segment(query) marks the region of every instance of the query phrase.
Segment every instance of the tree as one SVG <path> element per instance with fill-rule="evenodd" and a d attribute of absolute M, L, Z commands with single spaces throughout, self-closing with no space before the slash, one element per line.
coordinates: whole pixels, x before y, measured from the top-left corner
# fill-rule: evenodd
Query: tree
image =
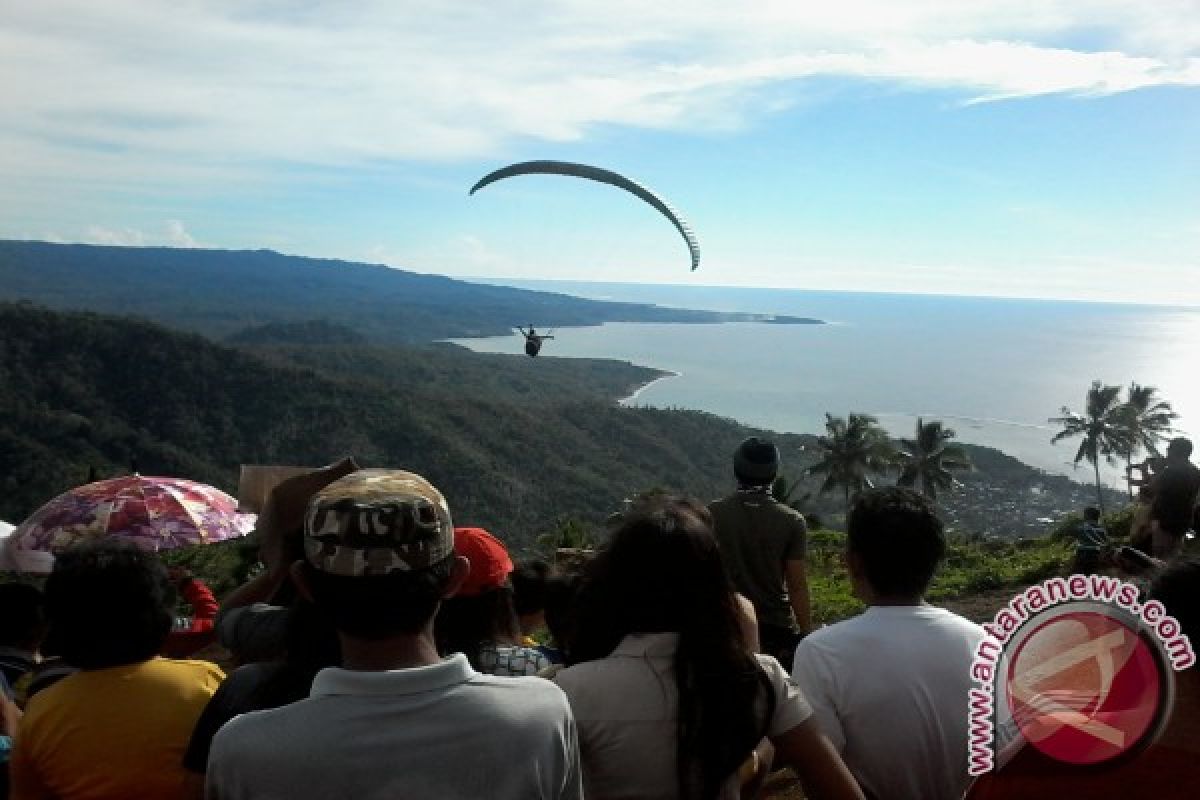
<path fill-rule="evenodd" d="M 1159 456 L 1158 444 L 1173 432 L 1172 422 L 1178 418 L 1170 404 L 1159 397 L 1156 388 L 1131 382 L 1127 394 L 1127 399 L 1122 408 L 1122 416 L 1128 440 L 1121 454 L 1126 462 L 1127 474 L 1137 452 L 1143 449 L 1148 455 Z M 1132 498 L 1132 483 L 1128 489 Z"/>
<path fill-rule="evenodd" d="M 1093 464 L 1099 509 L 1104 512 L 1103 494 L 1099 471 L 1099 463 L 1101 456 L 1110 464 L 1116 464 L 1115 455 L 1122 454 L 1130 447 L 1124 407 L 1119 401 L 1121 387 L 1106 385 L 1097 380 L 1092 383 L 1086 398 L 1086 411 L 1083 415 L 1072 412 L 1066 405 L 1061 410 L 1062 416 L 1049 419 L 1051 423 L 1062 425 L 1063 429 L 1052 438 L 1052 443 L 1077 436 L 1083 437 L 1074 459 L 1075 465 L 1084 460 Z"/>
<path fill-rule="evenodd" d="M 547 559 L 553 562 L 558 549 L 589 550 L 595 549 L 596 541 L 592 531 L 584 522 L 572 517 L 562 517 L 557 520 L 555 529 L 537 537 L 536 543 L 539 550 Z"/>
<path fill-rule="evenodd" d="M 872 415 L 850 413 L 848 418 L 835 417 L 826 413 L 826 436 L 819 437 L 818 446 L 822 452 L 821 460 L 807 470 L 809 474 L 826 476 L 818 491 L 822 493 L 841 487 L 844 493 L 845 504 L 848 512 L 852 495 L 873 486 L 868 472 L 883 473 L 894 466 L 895 451 L 886 434 Z"/>
<path fill-rule="evenodd" d="M 949 443 L 956 435 L 955 431 L 944 427 L 940 420 L 925 421 L 918 417 L 916 424 L 915 439 L 901 439 L 902 447 L 897 456 L 901 471 L 898 481 L 898 485 L 910 487 L 918 486 L 921 492 L 932 501 L 937 501 L 938 491 L 951 489 L 958 484 L 951 471 L 971 470 L 972 465 L 966 452 L 961 446 Z"/>
<path fill-rule="evenodd" d="M 803 513 L 811 497 L 811 492 L 798 492 L 802 479 L 791 481 L 785 474 L 780 473 L 771 484 L 771 495 L 778 502 Z"/>

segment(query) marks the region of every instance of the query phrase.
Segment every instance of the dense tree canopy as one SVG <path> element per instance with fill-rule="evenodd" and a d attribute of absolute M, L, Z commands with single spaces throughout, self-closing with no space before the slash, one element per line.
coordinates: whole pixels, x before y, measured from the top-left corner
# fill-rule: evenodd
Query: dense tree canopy
<path fill-rule="evenodd" d="M 365 465 L 407 467 L 427 475 L 450 496 L 456 521 L 488 526 L 520 548 L 561 527 L 566 516 L 599 530 L 607 516 L 635 492 L 653 486 L 687 491 L 709 500 L 733 489 L 731 454 L 743 437 L 764 433 L 709 414 L 682 410 L 620 407 L 612 401 L 661 373 L 622 362 L 477 354 L 451 345 L 294 344 L 276 328 L 266 343 L 230 348 L 196 335 L 170 331 L 145 321 L 0 304 L 0 519 L 16 522 L 57 493 L 85 481 L 91 466 L 104 478 L 125 471 L 135 457 L 142 472 L 184 476 L 235 491 L 240 463 L 323 464 L 349 453 Z M 969 448 L 978 471 L 963 478 L 967 489 L 948 498 L 943 508 L 951 522 L 973 530 L 1012 534 L 1024 531 L 1042 514 L 1078 505 L 1077 485 L 1063 477 L 1043 475 L 994 450 Z M 784 469 L 801 476 L 814 460 L 813 436 L 771 434 L 782 450 Z M 839 498 L 813 497 L 804 508 L 828 518 L 843 507 Z M 1009 499 L 1035 485 L 1045 490 L 1017 509 Z M 800 498 L 817 487 L 807 476 L 794 495 Z M 322 326 L 296 328 L 302 337 Z"/>

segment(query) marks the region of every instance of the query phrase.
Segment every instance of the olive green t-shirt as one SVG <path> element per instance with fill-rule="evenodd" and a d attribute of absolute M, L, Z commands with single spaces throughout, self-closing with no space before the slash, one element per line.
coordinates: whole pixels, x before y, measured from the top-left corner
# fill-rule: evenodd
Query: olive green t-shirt
<path fill-rule="evenodd" d="M 791 508 L 776 501 L 767 493 L 738 492 L 708 505 L 714 519 L 714 531 L 727 570 L 736 590 L 747 597 L 754 606 L 760 623 L 796 630 L 796 622 L 789 601 L 785 580 L 785 562 L 806 558 L 806 525 L 803 515 Z"/>

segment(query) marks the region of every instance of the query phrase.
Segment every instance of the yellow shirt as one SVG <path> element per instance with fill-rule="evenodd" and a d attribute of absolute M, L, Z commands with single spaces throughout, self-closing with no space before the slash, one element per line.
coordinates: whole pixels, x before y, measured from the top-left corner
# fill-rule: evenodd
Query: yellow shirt
<path fill-rule="evenodd" d="M 142 663 L 76 673 L 37 694 L 30 702 L 16 738 L 10 766 L 11 800 L 39 800 L 46 797 L 66 800 L 153 800 L 184 797 L 186 774 L 181 761 L 197 718 L 225 675 L 214 664 L 198 661 L 175 661 L 157 657 Z"/>

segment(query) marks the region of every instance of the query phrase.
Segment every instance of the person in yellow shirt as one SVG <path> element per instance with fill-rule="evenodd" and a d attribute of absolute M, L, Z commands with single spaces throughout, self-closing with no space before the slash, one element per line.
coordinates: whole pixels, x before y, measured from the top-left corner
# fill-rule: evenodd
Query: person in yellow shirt
<path fill-rule="evenodd" d="M 198 661 L 175 661 L 158 657 L 173 621 L 167 572 L 154 556 L 127 545 L 100 543 L 61 553 L 46 584 L 46 611 L 65 660 L 81 670 L 36 695 L 30 702 L 15 739 L 10 766 L 11 800 L 160 800 L 188 797 L 194 789 L 181 761 L 197 718 L 224 676 L 215 665 Z"/>

